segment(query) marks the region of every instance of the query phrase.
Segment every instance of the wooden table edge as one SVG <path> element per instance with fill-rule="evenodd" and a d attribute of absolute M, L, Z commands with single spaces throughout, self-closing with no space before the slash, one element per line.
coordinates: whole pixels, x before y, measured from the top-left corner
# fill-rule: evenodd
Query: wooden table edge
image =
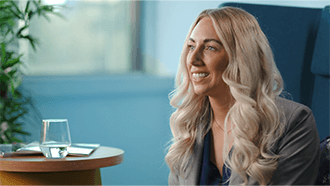
<path fill-rule="evenodd" d="M 59 172 L 74 171 L 89 170 L 101 168 L 118 165 L 122 163 L 124 159 L 124 151 L 117 148 L 101 146 L 97 149 L 88 157 L 80 157 L 68 156 L 67 158 L 60 160 L 48 160 L 42 156 L 38 156 L 34 158 L 41 158 L 45 161 L 28 161 L 31 158 L 27 158 L 24 155 L 24 158 L 19 157 L 9 158 L 0 158 L 0 171 L 11 172 Z M 102 153 L 110 153 L 112 150 L 117 152 L 112 156 L 106 156 L 102 155 L 101 157 L 96 157 Z M 15 161 L 16 158 L 21 160 L 19 161 Z M 27 161 L 22 160 L 20 159 L 24 159 L 25 157 Z"/>

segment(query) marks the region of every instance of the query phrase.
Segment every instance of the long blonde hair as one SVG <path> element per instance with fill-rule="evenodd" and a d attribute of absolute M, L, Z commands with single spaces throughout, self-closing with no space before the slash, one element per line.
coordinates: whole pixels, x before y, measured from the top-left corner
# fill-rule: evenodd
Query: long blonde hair
<path fill-rule="evenodd" d="M 202 11 L 192 25 L 187 35 L 181 55 L 180 62 L 176 79 L 176 88 L 170 95 L 170 104 L 176 108 L 175 112 L 171 115 L 170 124 L 173 136 L 172 142 L 165 159 L 171 171 L 177 171 L 182 175 L 188 167 L 188 161 L 194 150 L 195 143 L 201 143 L 206 133 L 210 130 L 210 126 L 213 116 L 208 97 L 196 95 L 193 90 L 186 67 L 187 50 L 187 42 L 193 30 L 199 21 L 205 17 L 210 17 L 217 34 L 223 45 L 229 57 L 229 63 L 222 77 L 224 81 L 229 87 L 231 93 L 235 101 L 231 107 L 225 119 L 225 129 L 228 121 L 234 123 L 233 133 L 234 147 L 228 159 L 228 135 L 225 136 L 225 142 L 223 154 L 226 165 L 239 174 L 244 180 L 244 185 L 248 184 L 248 175 L 263 185 L 268 184 L 271 180 L 272 174 L 277 167 L 277 160 L 279 156 L 270 152 L 270 148 L 281 133 L 282 129 L 281 124 L 281 111 L 277 107 L 274 100 L 281 94 L 283 87 L 283 81 L 274 61 L 272 52 L 267 39 L 260 27 L 257 21 L 252 15 L 241 9 L 230 7 L 223 7 L 218 9 L 210 9 Z"/>

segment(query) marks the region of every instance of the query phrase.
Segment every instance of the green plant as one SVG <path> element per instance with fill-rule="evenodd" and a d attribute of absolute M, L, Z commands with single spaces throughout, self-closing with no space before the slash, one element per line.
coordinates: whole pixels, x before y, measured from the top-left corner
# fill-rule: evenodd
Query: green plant
<path fill-rule="evenodd" d="M 20 54 L 18 48 L 18 40 L 28 40 L 33 49 L 36 51 L 36 44 L 38 44 L 37 38 L 25 33 L 28 30 L 31 19 L 36 16 L 42 16 L 49 20 L 48 14 L 51 13 L 63 17 L 55 11 L 56 7 L 52 5 L 43 5 L 41 0 L 27 0 L 23 9 L 20 10 L 19 1 L 9 0 L 0 0 L 0 39 L 1 43 L 0 48 L 0 144 L 3 144 L 23 141 L 16 136 L 19 135 L 25 136 L 30 134 L 23 129 L 23 124 L 29 119 L 25 116 L 32 110 L 36 115 L 38 112 L 33 106 L 31 96 L 20 86 L 22 82 L 22 73 L 20 69 L 24 64 L 22 58 L 23 54 Z"/>

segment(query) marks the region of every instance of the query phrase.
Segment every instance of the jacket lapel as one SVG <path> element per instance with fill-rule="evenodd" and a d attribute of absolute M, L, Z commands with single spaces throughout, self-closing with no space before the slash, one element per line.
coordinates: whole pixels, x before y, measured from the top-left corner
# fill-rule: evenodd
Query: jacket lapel
<path fill-rule="evenodd" d="M 204 146 L 204 139 L 201 143 L 197 143 L 196 141 L 195 145 L 194 152 L 191 157 L 188 164 L 190 166 L 187 168 L 186 175 L 186 179 L 184 179 L 180 177 L 180 185 L 199 185 L 198 181 L 199 181 L 201 166 L 202 162 L 202 158 Z"/>

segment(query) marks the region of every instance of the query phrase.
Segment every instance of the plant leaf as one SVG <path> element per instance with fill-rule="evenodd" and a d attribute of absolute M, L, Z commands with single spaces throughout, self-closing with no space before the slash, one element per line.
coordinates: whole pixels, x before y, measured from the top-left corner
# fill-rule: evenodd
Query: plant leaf
<path fill-rule="evenodd" d="M 6 48 L 5 43 L 2 42 L 1 45 L 2 58 L 1 63 L 4 64 L 6 55 L 6 49 L 5 51 Z"/>
<path fill-rule="evenodd" d="M 36 51 L 36 48 L 35 43 L 38 44 L 39 42 L 39 40 L 35 38 L 30 35 L 24 35 L 26 36 L 21 35 L 21 38 L 28 39 L 34 51 Z"/>
<path fill-rule="evenodd" d="M 20 10 L 14 1 L 10 1 L 11 3 L 15 8 L 17 12 L 17 13 L 12 10 L 12 11 L 18 18 L 23 19 L 24 19 L 24 15 Z"/>
<path fill-rule="evenodd" d="M 26 14 L 29 8 L 30 1 L 28 0 L 26 4 L 26 7 L 24 13 Z"/>
<path fill-rule="evenodd" d="M 9 73 L 8 71 L 8 75 L 12 77 L 17 73 L 17 69 L 13 69 L 15 70 L 11 70 Z"/>
<path fill-rule="evenodd" d="M 32 135 L 28 132 L 24 131 L 20 128 L 18 129 L 13 129 L 12 132 L 13 133 L 21 134 L 26 135 Z"/>
<path fill-rule="evenodd" d="M 41 11 L 41 15 L 49 22 L 50 22 L 50 18 L 48 17 L 46 13 L 42 12 Z"/>
<path fill-rule="evenodd" d="M 18 19 L 21 19 L 20 15 L 15 12 L 11 9 L 10 8 L 10 12 L 15 15 Z"/>
<path fill-rule="evenodd" d="M 8 77 L 9 76 L 3 73 L 0 75 L 0 81 L 5 82 L 9 81 L 11 79 Z"/>
<path fill-rule="evenodd" d="M 6 142 L 7 140 L 7 143 L 12 143 L 13 141 L 11 139 L 11 134 L 9 133 L 8 135 L 8 130 L 3 133 L 5 137 L 6 140 L 7 138 Z"/>
<path fill-rule="evenodd" d="M 41 10 L 40 7 L 40 2 L 38 3 L 35 1 L 33 1 L 33 2 L 37 8 L 36 12 L 37 12 L 40 17 Z"/>
<path fill-rule="evenodd" d="M 43 5 L 42 7 L 41 5 L 41 10 L 49 12 L 53 12 L 53 8 L 54 10 L 53 6 L 47 5 Z"/>
<path fill-rule="evenodd" d="M 9 5 L 5 5 L 7 6 L 1 6 L 0 9 L 2 11 L 8 10 L 12 7 Z M 2 2 L 4 1 L 0 1 L 1 2 Z"/>
<path fill-rule="evenodd" d="M 14 95 L 15 94 L 15 90 L 16 88 L 13 81 L 10 81 L 10 86 L 11 84 L 10 89 L 12 94 Z"/>
<path fill-rule="evenodd" d="M 11 143 L 16 142 L 20 143 L 25 142 L 20 139 L 16 137 L 12 137 L 11 139 Z"/>
<path fill-rule="evenodd" d="M 31 11 L 29 11 L 28 14 L 28 19 L 32 19 L 32 18 L 35 14 L 35 12 Z"/>
<path fill-rule="evenodd" d="M 12 123 L 22 116 L 26 114 L 28 112 L 26 111 L 23 112 L 17 115 L 16 116 L 9 119 L 8 118 L 8 122 Z"/>
<path fill-rule="evenodd" d="M 28 25 L 23 26 L 25 27 L 20 28 L 16 35 L 18 37 L 22 36 L 21 35 L 21 32 L 28 28 L 30 26 Z"/>
<path fill-rule="evenodd" d="M 23 55 L 22 53 L 21 55 L 14 59 L 9 60 L 5 63 L 2 65 L 2 69 L 4 70 L 8 68 L 8 67 L 12 67 L 17 64 L 20 63 L 20 59 Z"/>
<path fill-rule="evenodd" d="M 5 142 L 1 137 L 0 135 L 0 144 L 4 144 Z"/>
<path fill-rule="evenodd" d="M 2 6 L 4 4 L 8 2 L 6 1 L 0 1 L 0 5 Z"/>

